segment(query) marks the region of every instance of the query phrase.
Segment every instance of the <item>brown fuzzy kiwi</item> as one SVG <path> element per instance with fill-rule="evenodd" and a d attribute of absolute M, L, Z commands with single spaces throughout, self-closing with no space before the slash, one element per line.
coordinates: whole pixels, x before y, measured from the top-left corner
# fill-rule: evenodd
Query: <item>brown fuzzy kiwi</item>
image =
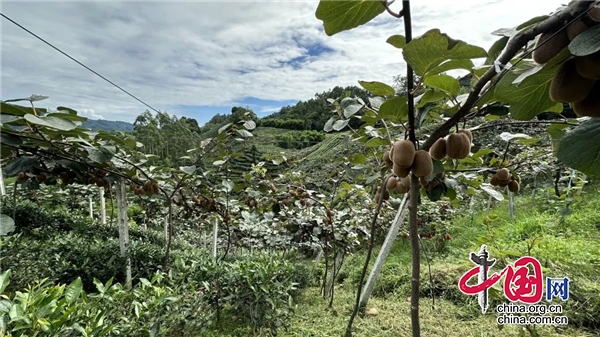
<path fill-rule="evenodd" d="M 409 176 L 402 178 L 400 181 L 401 184 L 407 188 L 410 189 L 411 185 L 411 177 Z"/>
<path fill-rule="evenodd" d="M 473 140 L 473 136 L 471 131 L 467 129 L 460 129 L 462 130 L 457 131 L 457 133 L 461 133 L 466 135 L 467 136 L 469 140 L 469 144 L 471 144 Z"/>
<path fill-rule="evenodd" d="M 490 183 L 493 186 L 498 186 L 500 181 L 499 180 L 497 176 L 495 175 L 491 178 Z"/>
<path fill-rule="evenodd" d="M 158 183 L 154 182 L 152 185 L 153 192 L 156 194 L 157 194 L 161 191 L 160 190 Z"/>
<path fill-rule="evenodd" d="M 508 187 L 509 191 L 514 193 L 519 191 L 520 186 L 518 182 L 514 180 L 513 180 L 509 182 Z"/>
<path fill-rule="evenodd" d="M 420 177 L 424 177 L 430 175 L 433 171 L 433 162 L 429 152 L 423 150 L 419 150 L 415 152 L 414 158 L 414 162 L 412 171 L 415 176 Z"/>
<path fill-rule="evenodd" d="M 141 195 L 145 192 L 144 191 L 143 187 L 139 186 L 141 187 L 136 188 L 135 193 L 137 195 Z"/>
<path fill-rule="evenodd" d="M 433 144 L 429 151 L 430 154 L 432 158 L 438 161 L 439 161 L 443 160 L 446 156 L 447 155 L 446 148 L 446 139 L 444 138 L 440 138 Z"/>
<path fill-rule="evenodd" d="M 424 187 L 426 187 L 429 183 L 430 182 L 426 181 L 424 177 L 420 177 L 419 180 L 420 185 Z"/>
<path fill-rule="evenodd" d="M 580 76 L 584 78 L 596 80 L 600 80 L 600 51 L 593 54 L 588 55 L 574 58 L 575 66 L 577 72 Z"/>
<path fill-rule="evenodd" d="M 574 112 L 579 116 L 600 117 L 600 81 L 597 81 L 590 93 L 584 100 L 572 104 Z"/>
<path fill-rule="evenodd" d="M 26 173 L 22 171 L 20 172 L 18 172 L 17 177 L 16 179 L 20 181 L 25 180 L 27 177 Z"/>
<path fill-rule="evenodd" d="M 414 145 L 411 141 L 407 140 L 398 140 L 394 145 L 391 158 L 394 164 L 402 168 L 408 168 L 412 165 L 416 151 Z"/>
<path fill-rule="evenodd" d="M 496 176 L 499 181 L 511 180 L 510 179 L 510 171 L 506 168 L 501 168 L 496 172 Z"/>
<path fill-rule="evenodd" d="M 571 41 L 577 36 L 589 28 L 581 19 L 577 20 L 566 27 L 567 35 L 570 41 Z"/>
<path fill-rule="evenodd" d="M 96 185 L 99 187 L 101 187 L 105 186 L 105 180 L 103 179 L 99 179 L 96 181 Z"/>
<path fill-rule="evenodd" d="M 586 98 L 592 89 L 595 81 L 591 79 L 584 78 L 578 74 L 575 63 L 575 59 L 572 58 L 564 62 L 559 68 L 552 79 L 550 86 L 549 92 L 551 100 L 558 102 L 564 102 L 572 103 L 581 101 Z"/>
<path fill-rule="evenodd" d="M 387 168 L 392 168 L 393 164 L 393 162 L 390 157 L 390 151 L 385 151 L 384 155 L 383 156 L 383 160 Z"/>
<path fill-rule="evenodd" d="M 396 186 L 398 181 L 396 177 L 390 176 L 392 177 L 389 177 L 386 183 L 386 189 L 389 191 L 393 190 Z"/>
<path fill-rule="evenodd" d="M 405 186 L 399 181 L 398 182 L 395 188 L 397 193 L 402 194 L 407 193 L 409 190 L 409 188 Z"/>
<path fill-rule="evenodd" d="M 554 36 L 555 31 L 550 32 L 542 33 L 536 44 L 536 46 L 532 56 L 534 61 L 540 64 L 543 64 L 549 61 L 561 52 L 570 42 L 566 29 L 562 29 Z"/>
<path fill-rule="evenodd" d="M 40 174 L 36 175 L 36 181 L 40 182 L 44 182 L 46 180 L 46 176 L 43 174 Z"/>
<path fill-rule="evenodd" d="M 454 133 L 449 135 L 446 141 L 446 148 L 447 156 L 452 159 L 463 159 L 469 156 L 470 150 L 470 144 L 469 139 L 467 135 L 463 133 Z"/>
<path fill-rule="evenodd" d="M 409 175 L 410 172 L 410 168 L 402 168 L 394 164 L 393 167 L 393 171 L 394 175 L 399 176 L 397 177 L 403 178 Z"/>
<path fill-rule="evenodd" d="M 509 180 L 499 180 L 499 186 L 501 187 L 505 187 L 509 185 L 509 183 L 513 180 L 507 179 Z"/>

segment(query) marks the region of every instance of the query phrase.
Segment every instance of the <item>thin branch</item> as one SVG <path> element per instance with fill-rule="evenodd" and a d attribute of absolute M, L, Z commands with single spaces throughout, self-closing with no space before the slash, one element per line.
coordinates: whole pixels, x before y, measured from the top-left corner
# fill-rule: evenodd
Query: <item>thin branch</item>
<path fill-rule="evenodd" d="M 569 20 L 579 15 L 585 11 L 590 3 L 586 1 L 577 1 L 572 7 L 552 16 L 536 25 L 518 33 L 510 40 L 501 56 L 496 61 L 501 64 L 507 64 L 519 51 L 524 46 L 538 35 L 542 33 L 556 30 L 564 26 L 564 22 Z M 454 116 L 453 116 L 441 126 L 435 130 L 422 146 L 422 150 L 427 150 L 440 138 L 448 134 L 451 127 L 457 123 L 470 112 L 471 108 L 475 105 L 484 86 L 496 76 L 496 72 L 494 67 L 490 67 L 473 87 L 471 92 L 463 105 Z"/>
<path fill-rule="evenodd" d="M 483 125 L 470 129 L 471 132 L 478 131 L 489 128 L 506 125 L 517 125 L 540 124 L 558 124 L 563 125 L 576 126 L 580 125 L 580 124 L 567 121 L 526 121 L 522 122 L 507 122 L 491 124 L 487 125 Z"/>
<path fill-rule="evenodd" d="M 381 1 L 382 4 L 388 13 L 394 17 L 398 18 L 402 18 L 404 14 L 402 9 L 400 12 L 396 13 L 390 9 L 389 5 L 390 6 L 394 1 L 390 1 L 389 3 L 385 1 Z"/>

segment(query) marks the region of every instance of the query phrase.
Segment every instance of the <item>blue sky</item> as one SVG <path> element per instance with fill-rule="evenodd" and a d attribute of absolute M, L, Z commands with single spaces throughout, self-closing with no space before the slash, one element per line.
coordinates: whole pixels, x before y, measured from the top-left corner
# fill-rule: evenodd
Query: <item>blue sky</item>
<path fill-rule="evenodd" d="M 201 125 L 217 113 L 230 113 L 232 106 L 249 106 L 261 117 L 336 86 L 358 85 L 358 80 L 391 82 L 394 76 L 404 71 L 405 64 L 399 51 L 385 42 L 390 35 L 403 34 L 403 22 L 383 13 L 373 23 L 329 37 L 324 34 L 321 22 L 314 17 L 318 1 L 113 1 L 51 1 L 4 0 L 0 4 L 3 13 L 154 107 L 172 114 L 196 118 Z M 70 106 L 86 117 L 131 122 L 148 108 L 7 21 L 1 17 L 2 52 L 1 69 L 1 100 L 38 94 L 51 97 L 39 104 L 44 107 Z M 431 0 L 412 3 L 415 37 L 435 27 L 452 37 L 488 49 L 497 38 L 489 33 L 497 29 L 513 27 L 535 16 L 548 14 L 560 6 L 562 1 L 530 1 L 527 6 L 516 0 L 487 0 L 452 1 Z M 397 11 L 402 2 L 398 1 L 391 7 Z"/>

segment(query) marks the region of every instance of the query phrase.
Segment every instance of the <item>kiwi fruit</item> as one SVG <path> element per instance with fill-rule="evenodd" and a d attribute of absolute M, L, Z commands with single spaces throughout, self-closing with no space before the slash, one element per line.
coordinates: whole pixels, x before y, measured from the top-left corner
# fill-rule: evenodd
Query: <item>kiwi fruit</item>
<path fill-rule="evenodd" d="M 408 192 L 410 188 L 402 184 L 401 181 L 398 181 L 398 182 L 395 188 L 396 188 L 396 192 L 400 194 L 403 194 Z"/>
<path fill-rule="evenodd" d="M 103 179 L 99 179 L 96 181 L 96 185 L 99 187 L 101 187 L 105 186 L 105 180 Z"/>
<path fill-rule="evenodd" d="M 414 145 L 411 141 L 407 140 L 398 140 L 394 145 L 392 152 L 392 160 L 395 165 L 402 168 L 409 168 L 413 163 L 414 158 L 415 154 L 415 149 Z"/>
<path fill-rule="evenodd" d="M 433 162 L 429 152 L 422 150 L 417 150 L 414 155 L 413 174 L 418 177 L 425 177 L 433 173 Z"/>
<path fill-rule="evenodd" d="M 17 176 L 17 180 L 21 181 L 26 179 L 27 177 L 26 173 L 22 171 L 20 172 L 18 172 Z"/>
<path fill-rule="evenodd" d="M 443 160 L 446 156 L 447 155 L 446 148 L 446 139 L 444 138 L 440 138 L 433 144 L 429 151 L 430 154 L 432 158 L 438 161 L 439 161 Z"/>
<path fill-rule="evenodd" d="M 575 67 L 578 74 L 582 77 L 587 79 L 600 80 L 600 51 L 589 55 L 574 58 Z"/>
<path fill-rule="evenodd" d="M 145 192 L 144 191 L 143 187 L 139 186 L 141 187 L 136 188 L 135 193 L 137 195 L 141 195 Z"/>
<path fill-rule="evenodd" d="M 36 175 L 36 180 L 39 182 L 44 182 L 46 180 L 46 176 L 43 174 L 40 174 Z"/>
<path fill-rule="evenodd" d="M 411 185 L 411 178 L 412 177 L 408 176 L 403 178 L 400 180 L 400 183 L 408 189 L 410 189 Z"/>
<path fill-rule="evenodd" d="M 96 184 L 97 180 L 98 180 L 96 176 L 93 176 L 88 179 L 88 184 Z"/>
<path fill-rule="evenodd" d="M 597 81 L 588 96 L 583 100 L 572 104 L 574 112 L 579 116 L 600 117 L 600 81 Z"/>
<path fill-rule="evenodd" d="M 501 168 L 496 172 L 496 176 L 497 178 L 500 182 L 503 181 L 510 180 L 510 171 L 506 168 Z"/>
<path fill-rule="evenodd" d="M 570 41 L 571 41 L 577 36 L 589 28 L 581 19 L 577 20 L 566 27 L 567 35 Z"/>
<path fill-rule="evenodd" d="M 466 135 L 467 136 L 469 140 L 469 144 L 471 144 L 473 140 L 473 136 L 471 131 L 467 129 L 460 129 L 462 130 L 457 131 L 457 133 L 461 133 Z"/>
<path fill-rule="evenodd" d="M 566 29 L 562 29 L 555 35 L 556 31 L 542 33 L 536 44 L 535 49 L 532 55 L 534 61 L 540 64 L 543 64 L 549 61 L 561 52 L 570 42 Z"/>
<path fill-rule="evenodd" d="M 426 181 L 424 177 L 420 177 L 419 180 L 421 186 L 426 187 L 429 183 L 430 182 Z"/>
<path fill-rule="evenodd" d="M 452 159 L 463 159 L 469 156 L 470 150 L 470 144 L 469 139 L 467 135 L 463 133 L 454 133 L 449 135 L 446 141 L 446 152 L 448 157 Z"/>
<path fill-rule="evenodd" d="M 576 59 L 572 58 L 562 63 L 552 79 L 550 86 L 549 92 L 551 100 L 557 102 L 572 103 L 581 101 L 587 97 L 595 83 L 593 79 L 584 78 L 577 72 L 575 60 Z"/>
<path fill-rule="evenodd" d="M 519 191 L 520 186 L 518 182 L 516 180 L 512 180 L 508 183 L 508 187 L 509 191 L 514 193 Z"/>
<path fill-rule="evenodd" d="M 393 173 L 398 177 L 403 178 L 409 175 L 410 171 L 410 168 L 402 168 L 394 164 L 393 167 Z"/>
<path fill-rule="evenodd" d="M 390 157 L 390 151 L 385 151 L 384 155 L 383 156 L 383 160 L 387 168 L 392 168 L 393 164 L 393 162 Z"/>
<path fill-rule="evenodd" d="M 386 188 L 388 191 L 393 190 L 396 186 L 398 181 L 396 177 L 390 176 L 392 177 L 389 177 L 386 183 Z"/>
<path fill-rule="evenodd" d="M 160 189 L 158 183 L 154 182 L 152 185 L 152 191 L 156 194 L 160 192 Z"/>
<path fill-rule="evenodd" d="M 332 210 L 328 208 L 327 207 L 326 213 L 328 218 L 333 218 L 334 214 Z"/>
<path fill-rule="evenodd" d="M 500 181 L 499 180 L 497 176 L 498 175 L 494 175 L 494 177 L 493 175 L 490 181 L 490 184 L 493 186 L 498 186 Z"/>

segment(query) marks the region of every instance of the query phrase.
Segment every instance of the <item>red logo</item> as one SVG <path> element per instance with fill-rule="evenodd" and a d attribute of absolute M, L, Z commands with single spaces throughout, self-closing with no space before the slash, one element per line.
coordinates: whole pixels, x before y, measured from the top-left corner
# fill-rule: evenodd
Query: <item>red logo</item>
<path fill-rule="evenodd" d="M 527 304 L 534 304 L 540 302 L 543 296 L 543 276 L 540 262 L 535 258 L 528 256 L 522 257 L 515 261 L 514 265 L 508 265 L 499 273 L 494 273 L 488 277 L 487 273 L 490 267 L 495 263 L 495 259 L 487 260 L 488 253 L 484 244 L 479 254 L 471 253 L 471 261 L 477 265 L 461 277 L 458 284 L 460 290 L 467 295 L 480 295 L 483 299 L 480 303 L 483 313 L 487 308 L 487 290 L 498 282 L 504 276 L 503 292 L 506 298 L 513 302 L 520 301 Z M 472 285 L 466 284 L 475 276 L 479 276 L 478 284 Z M 530 274 L 529 264 L 534 272 Z"/>

